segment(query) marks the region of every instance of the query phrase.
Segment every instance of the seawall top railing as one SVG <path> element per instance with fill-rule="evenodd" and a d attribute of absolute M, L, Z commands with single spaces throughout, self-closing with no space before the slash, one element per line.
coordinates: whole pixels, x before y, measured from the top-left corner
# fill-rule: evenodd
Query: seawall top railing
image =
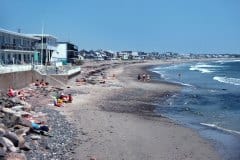
<path fill-rule="evenodd" d="M 15 72 L 19 72 L 26 71 L 35 70 L 42 74 L 43 75 L 70 75 L 81 71 L 81 67 L 79 66 L 67 66 L 69 65 L 58 67 L 52 66 L 34 65 L 29 64 L 27 65 L 0 65 L 0 74 Z"/>
<path fill-rule="evenodd" d="M 0 74 L 7 73 L 15 72 L 28 71 L 32 69 L 32 65 L 3 65 L 5 66 L 1 65 L 0 66 Z"/>
<path fill-rule="evenodd" d="M 63 66 L 58 67 L 54 66 L 35 66 L 35 70 L 37 70 L 39 72 L 43 75 L 70 75 L 81 71 L 81 67 L 79 66 L 75 66 L 65 65 Z"/>

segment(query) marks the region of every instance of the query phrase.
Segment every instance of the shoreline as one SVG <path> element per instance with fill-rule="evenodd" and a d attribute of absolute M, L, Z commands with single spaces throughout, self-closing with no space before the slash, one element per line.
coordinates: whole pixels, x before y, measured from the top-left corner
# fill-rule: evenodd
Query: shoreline
<path fill-rule="evenodd" d="M 207 142 L 194 131 L 176 123 L 168 118 L 153 114 L 154 104 L 151 102 L 155 100 L 162 101 L 171 94 L 180 90 L 180 85 L 169 83 L 155 82 L 142 84 L 136 80 L 138 71 L 146 71 L 147 63 L 123 66 L 123 65 L 106 70 L 108 77 L 114 73 L 117 78 L 113 80 L 107 80 L 106 84 L 90 86 L 86 85 L 79 86 L 79 90 L 86 92 L 73 98 L 77 99 L 74 103 L 66 107 L 58 109 L 72 121 L 81 132 L 79 136 L 81 145 L 76 149 L 74 159 L 88 159 L 91 157 L 96 157 L 96 159 L 182 159 L 186 158 L 195 159 L 220 159 L 218 155 L 209 142 Z M 136 71 L 133 72 L 134 66 Z M 147 98 L 143 97 L 147 94 Z M 160 93 L 158 89 L 161 89 Z"/>
<path fill-rule="evenodd" d="M 216 125 L 209 123 L 211 124 L 205 123 L 207 122 L 202 123 L 201 121 L 198 123 L 191 124 L 191 122 L 189 119 L 186 121 L 187 118 L 184 120 L 180 118 L 175 117 L 176 114 L 169 112 L 168 112 L 164 115 L 168 118 L 179 124 L 183 125 L 183 126 L 188 128 L 193 129 L 193 131 L 197 132 L 200 137 L 206 140 L 212 145 L 213 145 L 215 149 L 222 158 L 223 159 L 238 159 L 240 155 L 238 151 L 240 146 L 238 143 L 240 139 L 238 131 L 233 130 L 225 128 L 219 127 Z M 182 89 L 190 87 L 188 86 L 182 85 Z M 207 62 L 205 61 L 199 61 L 202 62 Z M 184 62 L 187 63 L 192 63 L 190 62 Z M 211 60 L 213 61 L 211 62 L 215 61 L 217 60 Z M 181 91 L 180 95 L 183 92 Z M 179 84 L 181 83 L 176 83 Z M 162 111 L 157 111 L 160 112 Z"/>

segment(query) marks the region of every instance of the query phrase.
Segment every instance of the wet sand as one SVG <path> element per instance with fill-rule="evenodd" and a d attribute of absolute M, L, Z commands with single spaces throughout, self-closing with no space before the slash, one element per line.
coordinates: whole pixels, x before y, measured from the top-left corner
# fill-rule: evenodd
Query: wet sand
<path fill-rule="evenodd" d="M 94 157 L 98 160 L 143 160 L 147 159 L 150 160 L 160 160 L 205 159 L 215 160 L 220 159 L 213 147 L 210 143 L 203 139 L 195 132 L 159 115 L 154 114 L 155 104 L 163 101 L 174 93 L 180 90 L 181 86 L 169 83 L 158 82 L 154 80 L 154 74 L 151 75 L 153 80 L 149 82 L 137 81 L 137 74 L 147 72 L 145 67 L 157 64 L 163 64 L 163 62 L 156 62 L 154 63 L 145 63 L 137 64 L 123 65 L 107 69 L 104 73 L 107 78 L 103 84 L 84 84 L 76 85 L 76 82 L 73 80 L 69 83 L 70 87 L 78 91 L 74 98 L 73 103 L 68 104 L 64 107 L 57 109 L 68 118 L 68 120 L 74 124 L 79 131 L 79 144 L 75 151 L 74 159 L 84 160 Z M 95 78 L 101 79 L 101 76 L 97 75 Z M 115 77 L 111 76 L 115 73 Z"/>

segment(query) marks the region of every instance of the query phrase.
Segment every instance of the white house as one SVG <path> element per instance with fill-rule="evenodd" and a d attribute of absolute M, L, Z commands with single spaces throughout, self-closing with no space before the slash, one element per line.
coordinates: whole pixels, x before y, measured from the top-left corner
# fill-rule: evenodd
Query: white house
<path fill-rule="evenodd" d="M 64 63 L 71 63 L 75 61 L 73 60 L 79 59 L 78 52 L 78 47 L 75 45 L 69 42 L 58 42 L 57 45 L 55 53 L 54 51 L 51 58 L 51 62 L 62 61 Z"/>

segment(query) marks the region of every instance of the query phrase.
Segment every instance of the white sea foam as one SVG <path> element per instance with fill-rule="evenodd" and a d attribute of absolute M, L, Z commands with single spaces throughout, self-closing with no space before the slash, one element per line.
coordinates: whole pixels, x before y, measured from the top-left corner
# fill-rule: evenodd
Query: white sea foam
<path fill-rule="evenodd" d="M 181 82 L 177 81 L 170 81 L 170 82 L 178 84 L 189 87 L 193 87 L 193 85 Z"/>
<path fill-rule="evenodd" d="M 151 71 L 160 75 L 159 76 L 162 78 L 165 78 L 165 71 L 153 70 Z"/>
<path fill-rule="evenodd" d="M 202 64 L 197 64 L 193 66 L 191 66 L 189 70 L 196 71 L 200 71 L 202 73 L 211 73 L 215 71 L 217 67 L 218 68 L 222 67 L 223 66 L 214 65 Z"/>
<path fill-rule="evenodd" d="M 193 87 L 193 85 L 185 83 L 180 82 L 176 82 L 184 86 Z"/>
<path fill-rule="evenodd" d="M 194 71 L 200 71 L 202 73 L 211 73 L 214 72 L 208 69 L 204 68 L 203 68 L 196 66 L 191 66 L 189 70 Z"/>
<path fill-rule="evenodd" d="M 213 76 L 213 79 L 222 83 L 224 83 L 236 85 L 240 85 L 240 79 L 236 78 L 232 78 L 224 77 L 215 76 L 214 78 Z"/>
<path fill-rule="evenodd" d="M 220 60 L 215 62 L 220 63 L 222 63 L 220 64 L 231 62 L 240 62 L 240 59 L 236 59 L 234 60 Z"/>
<path fill-rule="evenodd" d="M 214 124 L 202 123 L 200 123 L 201 125 L 213 128 L 227 132 L 234 134 L 236 134 L 240 135 L 240 132 L 238 131 L 228 129 L 218 126 Z"/>
<path fill-rule="evenodd" d="M 236 60 L 233 60 L 233 62 L 240 62 L 240 59 Z"/>

